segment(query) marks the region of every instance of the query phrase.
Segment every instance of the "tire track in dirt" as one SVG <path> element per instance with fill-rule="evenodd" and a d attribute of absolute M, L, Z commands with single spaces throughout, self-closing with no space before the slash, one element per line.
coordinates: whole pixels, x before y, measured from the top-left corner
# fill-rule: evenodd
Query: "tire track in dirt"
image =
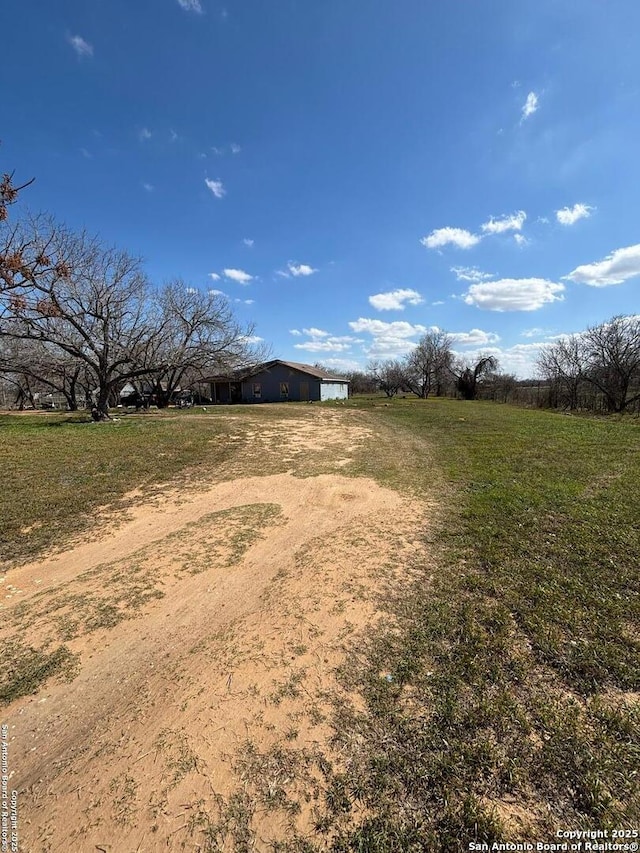
<path fill-rule="evenodd" d="M 227 481 L 186 494 L 168 489 L 161 499 L 131 508 L 125 521 L 64 553 L 13 570 L 2 613 L 7 616 L 19 605 L 28 620 L 30 602 L 68 591 L 103 594 L 128 565 L 143 561 L 163 595 L 150 600 L 126 621 L 73 636 L 67 644 L 80 661 L 80 671 L 70 683 L 49 681 L 35 695 L 14 701 L 2 715 L 9 727 L 14 786 L 20 790 L 21 842 L 29 851 L 110 851 L 209 850 L 227 804 L 242 792 L 248 830 L 256 850 L 270 849 L 270 841 L 309 831 L 314 804 L 322 797 L 322 781 L 308 757 L 327 748 L 333 670 L 343 657 L 346 643 L 376 618 L 375 594 L 402 576 L 424 508 L 368 479 L 326 474 L 302 479 L 289 473 Z M 218 553 L 212 549 L 225 522 L 224 511 L 268 505 L 281 510 L 256 533 L 235 515 L 234 543 L 250 535 L 251 543 L 237 554 L 228 544 Z M 37 620 L 23 630 L 44 631 Z M 344 446 L 337 446 L 334 455 L 344 456 Z M 225 849 L 233 849 L 228 830 Z M 191 560 L 197 572 L 185 571 Z"/>

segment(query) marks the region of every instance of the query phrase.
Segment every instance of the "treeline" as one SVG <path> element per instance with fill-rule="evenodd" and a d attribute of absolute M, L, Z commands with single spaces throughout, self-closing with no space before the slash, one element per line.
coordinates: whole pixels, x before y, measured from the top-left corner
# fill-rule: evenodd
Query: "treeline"
<path fill-rule="evenodd" d="M 467 360 L 453 354 L 453 339 L 443 331 L 430 332 L 421 339 L 415 349 L 404 358 L 371 362 L 365 371 L 353 371 L 346 374 L 351 382 L 351 394 L 361 394 L 382 392 L 389 398 L 401 393 L 424 398 L 431 396 L 451 396 L 469 400 L 482 399 L 534 407 L 607 413 L 640 412 L 640 316 L 616 316 L 581 333 L 563 337 L 542 347 L 537 362 L 537 378 L 523 380 L 499 370 L 498 360 L 492 355 L 480 355 L 476 360 Z"/>
<path fill-rule="evenodd" d="M 12 224 L 9 210 L 28 183 L 18 187 L 9 173 L 0 180 L 0 381 L 6 398 L 11 397 L 13 405 L 33 404 L 37 396 L 55 393 L 64 399 L 69 410 L 91 405 L 99 417 L 105 417 L 125 383 L 151 392 L 158 406 L 167 405 L 176 391 L 205 377 L 248 365 L 265 357 L 253 344 L 253 326 L 243 326 L 236 320 L 225 297 L 193 287 L 179 279 L 157 287 L 144 272 L 141 259 L 84 232 L 76 233 L 58 223 L 51 216 L 25 216 Z"/>

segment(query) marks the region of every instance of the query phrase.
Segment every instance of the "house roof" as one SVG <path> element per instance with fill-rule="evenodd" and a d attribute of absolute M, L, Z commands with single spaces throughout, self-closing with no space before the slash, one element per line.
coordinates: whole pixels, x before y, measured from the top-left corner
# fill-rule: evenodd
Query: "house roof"
<path fill-rule="evenodd" d="M 321 380 L 348 383 L 348 380 L 343 377 L 337 376 L 319 368 L 307 364 L 288 361 L 277 359 L 273 359 L 248 369 L 235 371 L 229 374 L 210 377 L 209 381 L 241 381 L 268 370 L 276 365 L 283 365 Z"/>

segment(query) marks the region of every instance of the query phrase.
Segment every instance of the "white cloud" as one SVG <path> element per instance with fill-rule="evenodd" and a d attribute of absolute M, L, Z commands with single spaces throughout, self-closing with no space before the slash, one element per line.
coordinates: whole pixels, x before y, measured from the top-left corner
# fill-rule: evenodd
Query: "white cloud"
<path fill-rule="evenodd" d="M 464 301 L 468 304 L 481 308 L 496 311 L 529 311 L 536 310 L 549 303 L 563 299 L 564 285 L 539 278 L 527 279 L 502 279 L 495 281 L 472 284 L 464 296 Z"/>
<path fill-rule="evenodd" d="M 521 234 L 517 233 L 513 235 L 515 241 L 519 246 L 523 246 L 528 244 L 528 240 Z"/>
<path fill-rule="evenodd" d="M 322 363 L 328 367 L 332 367 L 338 370 L 348 371 L 355 370 L 363 370 L 362 365 L 357 361 L 351 359 L 339 358 L 323 358 Z"/>
<path fill-rule="evenodd" d="M 209 272 L 209 276 L 212 280 L 216 281 L 219 281 L 221 277 L 220 275 L 214 272 L 210 273 Z"/>
<path fill-rule="evenodd" d="M 442 300 L 440 300 L 432 303 L 432 306 L 438 306 L 443 305 L 446 303 Z"/>
<path fill-rule="evenodd" d="M 142 185 L 143 189 L 148 192 L 152 192 L 154 190 L 154 186 L 152 184 L 144 182 Z"/>
<path fill-rule="evenodd" d="M 211 149 L 214 154 L 221 156 L 224 154 L 224 150 L 225 149 L 214 146 L 213 145 Z"/>
<path fill-rule="evenodd" d="M 206 186 L 209 188 L 216 198 L 220 199 L 227 193 L 223 186 L 222 181 L 218 180 L 213 180 L 206 178 L 205 181 Z"/>
<path fill-rule="evenodd" d="M 215 289 L 211 289 L 207 292 L 211 295 L 216 295 L 225 296 L 226 298 L 226 293 L 220 290 Z"/>
<path fill-rule="evenodd" d="M 69 36 L 68 41 L 76 53 L 79 58 L 93 56 L 94 51 L 93 46 L 80 36 L 76 35 L 74 36 Z"/>
<path fill-rule="evenodd" d="M 246 246 L 250 248 L 253 247 L 255 241 L 249 238 L 245 238 L 244 237 L 243 242 Z"/>
<path fill-rule="evenodd" d="M 309 276 L 317 272 L 318 270 L 306 264 L 297 264 L 297 262 L 289 261 L 286 270 L 277 270 L 276 274 L 282 277 L 288 278 L 292 276 L 296 277 L 305 276 Z"/>
<path fill-rule="evenodd" d="M 255 335 L 245 336 L 242 339 L 244 342 L 251 345 L 263 342 L 264 339 L 262 337 Z"/>
<path fill-rule="evenodd" d="M 464 229 L 448 227 L 433 230 L 428 236 L 420 240 L 421 244 L 430 249 L 436 249 L 446 245 L 450 244 L 462 249 L 468 249 L 474 246 L 481 240 L 480 236 L 471 233 Z"/>
<path fill-rule="evenodd" d="M 493 274 L 490 274 L 482 272 L 476 267 L 452 267 L 451 270 L 456 276 L 457 280 L 475 283 L 494 278 Z"/>
<path fill-rule="evenodd" d="M 429 330 L 425 326 L 404 321 L 385 322 L 380 320 L 365 318 L 359 318 L 358 320 L 349 322 L 350 329 L 357 333 L 366 333 L 372 336 L 372 342 L 364 347 L 366 354 L 371 358 L 390 358 L 405 355 L 415 347 L 416 341 L 410 339 L 424 334 Z"/>
<path fill-rule="evenodd" d="M 255 277 L 240 269 L 228 268 L 223 270 L 223 275 L 228 279 L 242 285 L 246 285 L 255 278 Z"/>
<path fill-rule="evenodd" d="M 175 142 L 178 138 L 178 134 L 172 129 L 170 129 L 170 140 L 171 142 Z"/>
<path fill-rule="evenodd" d="M 241 146 L 235 143 L 230 144 L 230 149 L 233 154 L 237 154 L 241 152 Z"/>
<path fill-rule="evenodd" d="M 589 217 L 595 208 L 581 203 L 577 203 L 571 208 L 565 207 L 556 211 L 556 218 L 559 223 L 566 226 L 572 225 L 580 219 Z"/>
<path fill-rule="evenodd" d="M 318 270 L 306 264 L 298 264 L 295 262 L 288 262 L 288 268 L 289 272 L 295 277 L 305 276 L 309 276 L 317 272 Z"/>
<path fill-rule="evenodd" d="M 343 340 L 334 338 L 330 338 L 323 340 L 313 340 L 294 345 L 294 348 L 304 350 L 311 352 L 343 352 L 351 349 L 352 342 L 347 342 Z"/>
<path fill-rule="evenodd" d="M 538 97 L 536 93 L 532 91 L 528 93 L 526 101 L 522 108 L 522 117 L 521 121 L 525 120 L 535 113 L 538 109 Z"/>
<path fill-rule="evenodd" d="M 320 329 L 313 327 L 309 328 L 304 328 L 303 333 L 312 338 L 322 338 L 329 337 L 330 333 Z"/>
<path fill-rule="evenodd" d="M 202 6 L 200 0 L 177 0 L 181 8 L 186 11 L 202 14 L 203 12 Z"/>
<path fill-rule="evenodd" d="M 302 332 L 300 330 L 296 329 L 292 329 L 290 330 L 289 330 L 291 335 L 296 336 L 301 336 L 302 334 Z"/>
<path fill-rule="evenodd" d="M 390 335 L 397 338 L 408 338 L 418 335 L 423 334 L 427 331 L 427 327 L 417 324 L 412 324 L 406 321 L 399 321 L 387 322 L 375 319 L 363 318 L 359 318 L 358 320 L 349 322 L 349 326 L 354 332 L 359 333 L 365 332 L 374 336 L 385 335 Z"/>
<path fill-rule="evenodd" d="M 152 132 L 148 128 L 144 127 L 138 132 L 138 139 L 142 142 L 146 141 L 152 137 Z"/>
<path fill-rule="evenodd" d="M 507 348 L 483 346 L 474 351 L 465 351 L 457 354 L 472 362 L 476 362 L 485 355 L 494 355 L 499 361 L 499 371 L 514 374 L 519 378 L 533 378 L 536 373 L 536 363 L 540 350 L 548 344 L 541 343 L 519 344 Z"/>
<path fill-rule="evenodd" d="M 513 214 L 504 216 L 497 219 L 491 216 L 488 222 L 484 223 L 481 227 L 483 232 L 490 234 L 498 234 L 510 231 L 520 231 L 527 217 L 526 211 L 520 210 Z"/>
<path fill-rule="evenodd" d="M 614 251 L 602 261 L 579 266 L 566 276 L 566 279 L 596 287 L 601 287 L 618 284 L 640 275 L 640 243 Z"/>
<path fill-rule="evenodd" d="M 548 334 L 550 330 L 546 330 L 540 327 L 532 327 L 534 328 L 527 329 L 521 332 L 521 336 L 527 338 L 540 337 L 544 336 Z"/>
<path fill-rule="evenodd" d="M 497 334 L 477 329 L 473 329 L 468 332 L 448 333 L 454 344 L 458 344 L 464 346 L 482 346 L 499 342 L 500 338 Z"/>
<path fill-rule="evenodd" d="M 410 289 L 395 289 L 397 290 L 376 294 L 369 296 L 369 303 L 375 308 L 380 311 L 391 310 L 404 310 L 405 304 L 418 305 L 425 301 L 417 291 Z"/>

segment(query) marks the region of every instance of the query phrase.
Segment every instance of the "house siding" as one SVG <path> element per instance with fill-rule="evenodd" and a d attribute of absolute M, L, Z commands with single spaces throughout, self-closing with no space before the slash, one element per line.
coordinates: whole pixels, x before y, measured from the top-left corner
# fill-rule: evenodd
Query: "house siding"
<path fill-rule="evenodd" d="M 324 401 L 325 400 L 348 399 L 348 382 L 331 382 L 323 379 L 320 386 L 320 399 Z"/>
<path fill-rule="evenodd" d="M 320 401 L 320 380 L 309 375 L 280 364 L 277 364 L 268 369 L 255 374 L 242 382 L 242 399 L 246 402 L 280 402 L 285 400 L 296 401 L 301 401 L 300 382 L 308 384 L 308 400 Z M 288 396 L 282 396 L 281 391 L 281 386 L 284 382 L 288 385 Z M 260 385 L 260 397 L 254 395 L 254 385 Z"/>

